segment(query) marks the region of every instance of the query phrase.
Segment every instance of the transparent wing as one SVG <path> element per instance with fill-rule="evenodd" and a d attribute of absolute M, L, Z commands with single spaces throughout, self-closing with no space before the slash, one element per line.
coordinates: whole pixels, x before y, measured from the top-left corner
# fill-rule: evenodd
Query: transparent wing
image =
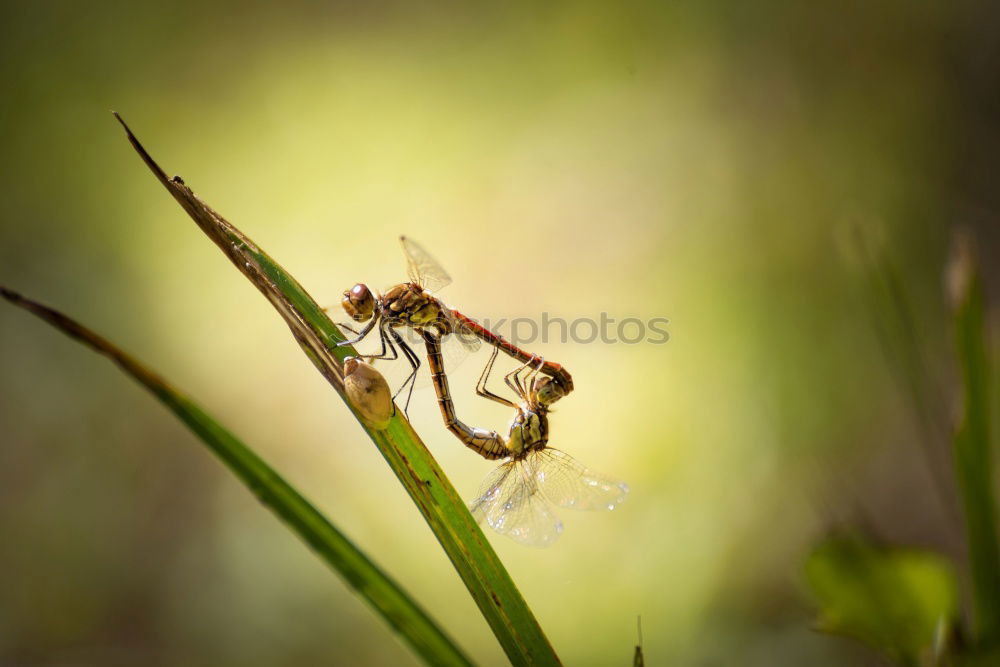
<path fill-rule="evenodd" d="M 448 310 L 441 311 L 443 317 L 448 320 L 452 332 L 444 337 L 444 342 L 453 339 L 456 341 L 469 352 L 474 352 L 480 349 L 481 342 L 472 329 L 466 325 L 463 321 L 458 319 Z"/>
<path fill-rule="evenodd" d="M 541 493 L 552 503 L 558 506 L 584 510 L 612 510 L 626 499 L 629 489 L 625 483 L 605 476 L 584 466 L 567 454 L 557 449 L 547 448 L 530 452 L 525 459 L 525 465 L 530 471 Z"/>
<path fill-rule="evenodd" d="M 476 500 L 470 503 L 470 510 L 477 521 L 485 522 L 495 531 L 525 545 L 540 547 L 545 547 L 556 541 L 563 529 L 563 525 L 545 499 L 538 491 L 538 487 L 522 459 L 502 464 L 486 477 Z"/>
<path fill-rule="evenodd" d="M 400 236 L 400 241 L 407 260 L 407 270 L 410 281 L 419 285 L 428 291 L 435 292 L 450 284 L 452 280 L 448 274 L 421 246 L 411 239 L 405 236 Z"/>

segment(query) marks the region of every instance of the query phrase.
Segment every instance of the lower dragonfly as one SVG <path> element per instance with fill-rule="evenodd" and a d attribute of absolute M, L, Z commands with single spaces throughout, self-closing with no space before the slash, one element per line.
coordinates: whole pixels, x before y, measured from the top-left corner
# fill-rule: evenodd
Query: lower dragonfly
<path fill-rule="evenodd" d="M 470 503 L 470 510 L 478 522 L 485 521 L 493 530 L 523 544 L 540 547 L 551 545 L 563 531 L 563 525 L 551 506 L 585 510 L 613 510 L 626 499 L 629 489 L 625 483 L 609 478 L 582 465 L 566 453 L 548 446 L 549 429 L 548 414 L 551 405 L 567 393 L 558 382 L 547 376 L 539 376 L 540 364 L 532 365 L 524 364 L 505 376 L 505 384 L 521 398 L 519 404 L 488 391 L 486 384 L 499 350 L 495 348 L 477 384 L 476 394 L 516 409 L 505 438 L 496 432 L 468 426 L 458 419 L 450 393 L 441 354 L 439 337 L 425 331 L 424 340 L 433 382 L 446 427 L 464 444 L 489 460 L 509 458 L 486 477 L 475 500 Z"/>

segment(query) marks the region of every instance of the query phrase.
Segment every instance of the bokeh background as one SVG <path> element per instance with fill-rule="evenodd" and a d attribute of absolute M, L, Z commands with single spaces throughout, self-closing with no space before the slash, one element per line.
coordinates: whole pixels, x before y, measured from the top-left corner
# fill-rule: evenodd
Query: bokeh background
<path fill-rule="evenodd" d="M 0 282 L 76 316 L 162 372 L 256 448 L 425 605 L 479 663 L 502 664 L 505 658 L 422 519 L 362 431 L 301 353 L 272 309 L 201 234 L 134 155 L 108 110 L 119 110 L 158 160 L 276 257 L 322 303 L 333 305 L 354 281 L 389 286 L 405 275 L 396 235 L 406 232 L 430 248 L 455 279 L 441 296 L 476 317 L 668 317 L 668 345 L 536 344 L 535 350 L 571 368 L 578 387 L 553 416 L 553 445 L 630 483 L 633 492 L 619 513 L 565 514 L 566 532 L 552 549 L 529 549 L 498 537 L 494 544 L 567 665 L 627 664 L 640 613 L 649 664 L 864 664 L 874 658 L 848 641 L 817 634 L 800 566 L 812 543 L 837 526 L 862 525 L 883 540 L 964 553 L 948 480 L 947 441 L 956 401 L 952 344 L 942 280 L 952 229 L 962 225 L 975 233 L 997 310 L 997 11 L 985 3 L 534 3 L 465 6 L 460 3 L 166 3 L 4 3 L 0 20 Z M 150 397 L 108 364 L 15 308 L 0 309 L 0 664 L 398 665 L 416 662 L 392 633 Z M 411 418 L 460 491 L 470 497 L 492 465 L 466 452 L 443 430 L 431 391 L 415 394 Z M 452 373 L 459 411 L 470 423 L 501 429 L 510 415 L 471 394 L 484 352 Z M 908 304 L 911 326 L 886 326 L 871 266 L 892 266 Z M 900 380 L 892 350 L 909 350 L 919 374 Z"/>

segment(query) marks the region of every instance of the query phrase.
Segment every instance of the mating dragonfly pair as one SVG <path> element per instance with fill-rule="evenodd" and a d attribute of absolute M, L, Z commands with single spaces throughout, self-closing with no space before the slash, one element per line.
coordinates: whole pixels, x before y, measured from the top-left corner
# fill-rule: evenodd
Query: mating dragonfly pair
<path fill-rule="evenodd" d="M 562 451 L 548 447 L 549 431 L 548 413 L 551 405 L 573 391 L 572 376 L 560 365 L 527 352 L 442 302 L 433 293 L 452 282 L 449 276 L 431 256 L 412 240 L 402 236 L 400 240 L 407 260 L 409 282 L 396 285 L 379 296 L 362 283 L 345 292 L 341 305 L 354 322 L 365 323 L 360 332 L 349 326 L 343 327 L 356 335 L 340 345 L 355 345 L 376 330 L 381 350 L 361 357 L 371 360 L 396 360 L 403 356 L 410 366 L 410 373 L 392 398 L 407 390 L 407 408 L 421 363 L 420 358 L 398 332 L 401 327 L 415 330 L 424 344 L 432 381 L 446 428 L 467 447 L 489 460 L 509 459 L 487 476 L 475 500 L 469 505 L 473 515 L 499 533 L 525 544 L 545 547 L 556 540 L 564 527 L 551 506 L 590 510 L 613 510 L 628 494 L 628 486 L 587 468 Z M 448 341 L 475 352 L 483 341 L 494 348 L 475 388 L 477 395 L 515 409 L 506 437 L 492 430 L 467 426 L 457 416 L 445 373 L 442 343 Z M 504 377 L 506 386 L 517 396 L 516 402 L 488 390 L 487 383 L 498 355 L 502 351 L 522 364 Z"/>

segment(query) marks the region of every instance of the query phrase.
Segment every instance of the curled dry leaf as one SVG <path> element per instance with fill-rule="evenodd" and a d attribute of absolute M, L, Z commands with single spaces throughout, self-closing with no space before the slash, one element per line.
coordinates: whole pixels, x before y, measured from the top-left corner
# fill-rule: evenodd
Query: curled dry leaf
<path fill-rule="evenodd" d="M 393 414 L 394 408 L 389 387 L 382 375 L 371 365 L 356 357 L 350 357 L 345 360 L 344 369 L 346 394 L 362 419 L 370 426 L 378 430 L 386 429 Z"/>

